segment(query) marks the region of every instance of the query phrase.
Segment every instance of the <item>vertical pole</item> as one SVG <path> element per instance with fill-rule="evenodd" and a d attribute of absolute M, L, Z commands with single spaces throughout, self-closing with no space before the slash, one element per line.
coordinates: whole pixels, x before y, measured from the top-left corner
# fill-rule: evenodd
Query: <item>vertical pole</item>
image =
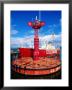
<path fill-rule="evenodd" d="M 34 60 L 39 60 L 39 42 L 38 33 L 38 29 L 35 29 L 34 42 Z"/>
<path fill-rule="evenodd" d="M 39 19 L 41 22 L 41 11 L 39 11 Z"/>

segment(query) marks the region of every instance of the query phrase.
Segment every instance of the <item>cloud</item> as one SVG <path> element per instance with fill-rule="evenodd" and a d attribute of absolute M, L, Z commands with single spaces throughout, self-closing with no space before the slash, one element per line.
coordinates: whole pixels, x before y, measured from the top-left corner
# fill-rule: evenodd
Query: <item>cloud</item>
<path fill-rule="evenodd" d="M 55 24 L 47 26 L 50 28 L 54 28 L 58 27 L 58 24 Z"/>
<path fill-rule="evenodd" d="M 12 37 L 11 40 L 11 47 L 19 47 L 32 48 L 34 47 L 34 36 L 30 35 L 31 36 L 26 37 L 28 36 L 24 37 L 20 38 L 22 37 Z M 49 44 L 47 43 L 53 40 L 52 37 L 52 35 L 45 35 L 43 36 L 39 36 L 39 47 L 42 48 L 44 46 L 46 46 L 46 44 Z M 57 35 L 55 35 L 54 38 L 54 44 L 57 48 L 58 47 L 61 45 L 61 34 Z"/>
<path fill-rule="evenodd" d="M 52 43 L 56 48 L 61 46 L 61 33 L 57 35 L 54 35 L 54 39 L 52 35 L 41 36 L 40 39 L 40 47 L 46 46 L 49 42 L 53 42 Z"/>
<path fill-rule="evenodd" d="M 21 37 L 23 38 L 19 37 L 12 37 L 11 40 L 11 47 L 15 47 L 13 46 L 17 47 L 15 46 L 20 47 L 29 47 L 29 48 L 33 46 L 33 38 L 32 37 L 34 36 L 31 36 L 27 37 Z"/>
<path fill-rule="evenodd" d="M 14 35 L 18 33 L 18 31 L 16 30 L 11 30 L 11 35 Z"/>
<path fill-rule="evenodd" d="M 61 20 L 60 18 L 59 23 L 50 25 L 49 24 L 48 29 L 52 30 L 59 27 L 61 24 Z"/>

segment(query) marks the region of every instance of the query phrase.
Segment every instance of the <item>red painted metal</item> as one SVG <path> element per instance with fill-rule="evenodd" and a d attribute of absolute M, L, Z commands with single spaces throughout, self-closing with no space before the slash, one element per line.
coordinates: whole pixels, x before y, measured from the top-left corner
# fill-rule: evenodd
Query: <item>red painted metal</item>
<path fill-rule="evenodd" d="M 34 37 L 34 50 L 33 54 L 34 60 L 39 60 L 39 42 L 38 31 L 41 27 L 45 25 L 45 23 L 41 21 L 37 20 L 33 21 L 35 22 L 30 22 L 27 24 L 33 28 L 35 32 Z"/>
<path fill-rule="evenodd" d="M 34 52 L 33 54 L 34 50 L 35 49 L 29 48 L 19 48 L 19 57 L 33 57 L 33 56 Z M 48 54 L 47 52 L 46 54 L 47 51 L 44 49 L 39 49 L 39 57 L 44 57 L 49 56 L 58 55 L 56 56 L 60 55 L 60 50 L 57 50 L 56 53 L 52 53 L 55 51 L 51 50 L 48 50 Z M 50 54 L 50 52 L 51 52 L 51 53 Z"/>
<path fill-rule="evenodd" d="M 14 71 L 21 74 L 30 75 L 46 75 L 54 73 L 60 70 L 61 68 L 60 64 L 58 67 L 55 67 L 51 69 L 47 69 L 45 70 L 46 69 L 41 70 L 37 70 L 33 69 L 35 70 L 30 69 L 32 70 L 28 69 L 29 70 L 21 69 L 19 71 L 19 67 L 18 70 L 15 70 L 15 68 L 13 68 Z"/>
<path fill-rule="evenodd" d="M 32 26 L 32 22 L 28 22 L 28 25 L 31 26 Z"/>
<path fill-rule="evenodd" d="M 22 57 L 24 58 L 19 58 L 17 59 L 12 61 L 12 69 L 16 72 L 27 75 L 44 75 L 53 73 L 58 71 L 59 69 L 60 71 L 61 65 L 60 58 L 56 57 L 58 58 L 51 58 L 43 57 L 39 57 L 40 60 L 35 61 L 34 62 L 32 57 L 31 57 Z"/>
<path fill-rule="evenodd" d="M 53 73 L 59 70 L 60 70 L 61 66 L 60 67 L 60 62 L 59 58 L 55 57 L 57 58 L 49 58 L 45 56 L 52 56 L 56 54 L 58 55 L 59 54 L 60 56 L 60 50 L 57 50 L 56 52 L 53 50 L 49 51 L 51 50 L 48 51 L 48 50 L 39 49 L 39 41 L 38 32 L 41 27 L 45 25 L 45 23 L 40 21 L 36 19 L 34 22 L 30 22 L 27 24 L 33 28 L 35 32 L 34 37 L 34 49 L 30 48 L 19 48 L 19 57 L 21 57 L 17 59 L 12 61 L 12 68 L 15 72 L 27 75 L 44 75 Z"/>
<path fill-rule="evenodd" d="M 19 48 L 19 57 L 33 57 L 33 49 L 27 48 Z"/>
<path fill-rule="evenodd" d="M 39 42 L 38 33 L 38 29 L 35 29 L 34 42 L 34 52 L 33 57 L 34 55 L 34 60 L 39 60 Z"/>
<path fill-rule="evenodd" d="M 33 28 L 35 32 L 34 37 L 34 50 L 33 54 L 34 60 L 39 60 L 39 42 L 38 31 L 41 27 L 45 25 L 45 23 L 41 21 L 37 20 L 33 21 L 35 22 L 30 22 L 27 24 Z"/>

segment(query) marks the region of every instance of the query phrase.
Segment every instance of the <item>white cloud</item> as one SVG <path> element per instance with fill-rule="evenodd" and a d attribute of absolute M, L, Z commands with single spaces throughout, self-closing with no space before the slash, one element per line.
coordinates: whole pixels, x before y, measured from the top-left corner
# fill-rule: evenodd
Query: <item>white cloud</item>
<path fill-rule="evenodd" d="M 18 31 L 16 30 L 11 30 L 11 35 L 14 35 L 18 33 Z"/>
<path fill-rule="evenodd" d="M 40 39 L 40 47 L 46 46 L 47 43 L 48 45 L 48 42 L 53 42 L 54 46 L 56 47 L 60 47 L 61 45 L 61 34 L 57 34 L 59 35 L 54 35 L 54 39 L 53 40 L 52 35 L 41 36 Z"/>
<path fill-rule="evenodd" d="M 17 37 L 13 38 L 15 37 L 11 38 L 11 47 L 17 46 L 20 47 L 32 47 L 33 45 L 33 40 L 32 36 L 28 36 L 30 37 L 21 37 L 23 38 L 19 37 Z"/>
<path fill-rule="evenodd" d="M 50 25 L 47 27 L 51 29 L 58 27 L 60 23 L 56 24 Z"/>
<path fill-rule="evenodd" d="M 17 37 L 13 38 L 15 37 L 11 38 L 11 47 L 17 47 L 15 46 L 20 47 L 26 47 L 33 48 L 34 46 L 33 47 L 34 43 L 34 37 L 33 36 L 30 36 L 26 37 L 21 37 L 23 38 L 19 37 Z M 49 43 L 47 42 L 52 41 L 51 37 L 53 36 L 51 35 L 47 35 L 43 36 L 39 36 L 39 39 L 40 43 L 39 41 L 40 46 L 39 44 L 40 48 L 44 46 L 45 45 L 47 44 L 45 43 Z M 61 34 L 57 35 L 55 35 L 54 41 L 55 43 L 53 44 L 58 45 L 56 47 L 61 45 Z"/>

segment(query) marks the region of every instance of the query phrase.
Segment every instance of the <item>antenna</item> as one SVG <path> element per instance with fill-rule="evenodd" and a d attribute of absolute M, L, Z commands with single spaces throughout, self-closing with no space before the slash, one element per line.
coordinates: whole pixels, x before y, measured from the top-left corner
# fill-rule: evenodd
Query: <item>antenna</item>
<path fill-rule="evenodd" d="M 39 11 L 39 20 L 41 20 L 41 11 Z"/>
<path fill-rule="evenodd" d="M 36 19 L 37 21 L 37 17 L 36 15 Z"/>

